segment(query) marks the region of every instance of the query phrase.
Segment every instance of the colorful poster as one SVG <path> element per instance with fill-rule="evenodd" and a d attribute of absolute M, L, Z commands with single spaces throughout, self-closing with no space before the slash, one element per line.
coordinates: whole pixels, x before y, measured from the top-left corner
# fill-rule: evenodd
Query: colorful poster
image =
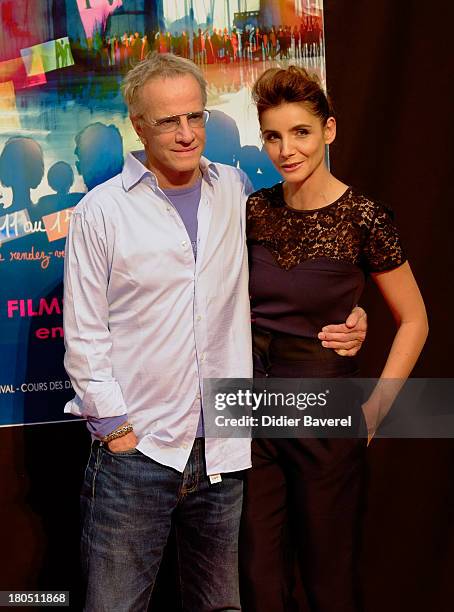
<path fill-rule="evenodd" d="M 174 53 L 198 63 L 208 82 L 208 108 L 212 111 L 207 127 L 207 158 L 243 168 L 257 189 L 275 183 L 279 177 L 262 150 L 257 119 L 250 97 L 250 85 L 267 67 L 300 64 L 325 77 L 322 0 L 178 0 L 2 0 L 0 10 L 0 426 L 68 420 L 63 414 L 64 403 L 74 394 L 63 366 L 62 286 L 65 240 L 72 209 L 87 191 L 121 171 L 125 154 L 140 147 L 130 123 L 119 87 L 128 68 L 152 53 Z"/>

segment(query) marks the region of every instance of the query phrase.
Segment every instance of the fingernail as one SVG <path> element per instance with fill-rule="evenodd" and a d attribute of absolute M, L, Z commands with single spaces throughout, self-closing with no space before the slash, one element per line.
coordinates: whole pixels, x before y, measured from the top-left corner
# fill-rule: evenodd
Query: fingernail
<path fill-rule="evenodd" d="M 327 347 L 328 343 L 327 341 L 323 341 L 322 344 L 323 347 Z"/>

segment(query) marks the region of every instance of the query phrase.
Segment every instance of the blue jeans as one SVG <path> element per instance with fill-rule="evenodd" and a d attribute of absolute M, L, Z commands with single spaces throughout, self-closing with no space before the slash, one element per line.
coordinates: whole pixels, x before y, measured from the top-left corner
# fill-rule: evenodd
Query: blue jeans
<path fill-rule="evenodd" d="M 81 496 L 83 526 L 82 535 L 82 563 L 87 585 L 86 612 L 135 612 L 147 610 L 158 570 L 172 523 L 175 527 L 182 604 L 184 612 L 240 611 L 238 579 L 238 535 L 242 502 L 243 472 L 224 474 L 220 483 L 210 484 L 204 465 L 204 441 L 197 438 L 183 474 L 156 462 L 134 449 L 127 452 L 113 453 L 97 442 L 93 443 Z"/>

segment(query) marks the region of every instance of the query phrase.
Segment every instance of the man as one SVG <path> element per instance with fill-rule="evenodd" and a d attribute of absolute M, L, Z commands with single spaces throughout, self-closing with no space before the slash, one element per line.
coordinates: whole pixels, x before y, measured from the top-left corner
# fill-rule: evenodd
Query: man
<path fill-rule="evenodd" d="M 68 238 L 65 266 L 65 364 L 77 394 L 64 410 L 87 417 L 94 440 L 82 493 L 83 519 L 82 553 L 87 580 L 87 612 L 146 610 L 172 522 L 175 526 L 184 611 L 198 612 L 239 610 L 237 546 L 242 494 L 242 471 L 250 467 L 250 442 L 245 439 L 205 439 L 200 397 L 203 378 L 246 378 L 252 376 L 248 292 L 247 256 L 244 232 L 244 203 L 252 186 L 244 173 L 230 166 L 212 163 L 201 156 L 205 144 L 206 84 L 198 68 L 188 60 L 170 55 L 154 55 L 131 70 L 125 79 L 124 92 L 132 123 L 145 148 L 144 155 L 128 155 L 122 173 L 92 190 L 75 209 Z M 342 348 L 355 352 L 363 332 L 342 334 L 346 327 L 339 326 Z M 353 313 L 352 324 L 360 317 Z"/>

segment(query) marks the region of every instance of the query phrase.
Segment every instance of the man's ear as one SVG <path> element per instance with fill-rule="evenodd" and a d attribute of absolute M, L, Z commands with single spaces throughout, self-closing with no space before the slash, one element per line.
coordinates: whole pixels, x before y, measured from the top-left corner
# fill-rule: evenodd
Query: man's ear
<path fill-rule="evenodd" d="M 329 117 L 326 122 L 325 126 L 324 127 L 324 134 L 325 144 L 329 145 L 330 144 L 335 140 L 336 136 L 336 121 L 334 117 Z"/>
<path fill-rule="evenodd" d="M 143 123 L 140 117 L 130 115 L 130 120 L 138 136 L 140 141 L 144 144 L 146 144 L 146 140 L 144 134 Z"/>

